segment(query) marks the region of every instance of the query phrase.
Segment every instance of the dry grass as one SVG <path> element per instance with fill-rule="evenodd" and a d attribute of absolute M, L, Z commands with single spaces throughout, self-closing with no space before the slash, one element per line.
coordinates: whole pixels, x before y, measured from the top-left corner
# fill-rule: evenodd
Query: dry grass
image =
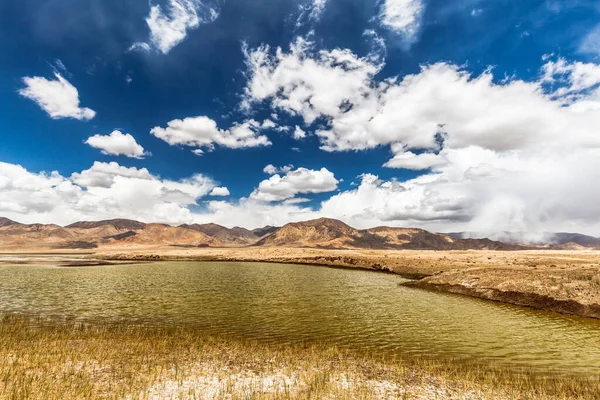
<path fill-rule="evenodd" d="M 210 336 L 194 328 L 152 328 L 128 325 L 61 323 L 10 317 L 0 320 L 0 399 L 241 399 L 483 399 L 590 399 L 600 397 L 600 388 L 596 379 L 556 376 L 543 378 L 525 370 L 518 372 L 479 366 L 363 354 L 337 348 L 312 345 L 275 345 L 231 338 Z"/>

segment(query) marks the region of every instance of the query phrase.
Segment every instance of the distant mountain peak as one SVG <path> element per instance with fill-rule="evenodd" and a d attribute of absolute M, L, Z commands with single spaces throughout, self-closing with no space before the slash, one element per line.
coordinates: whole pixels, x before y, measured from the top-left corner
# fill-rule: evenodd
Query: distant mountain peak
<path fill-rule="evenodd" d="M 10 219 L 4 217 L 0 217 L 0 227 L 4 227 L 16 225 L 23 225 Z"/>
<path fill-rule="evenodd" d="M 247 229 L 239 227 L 229 228 L 213 223 L 209 223 L 205 224 L 185 224 L 179 227 L 203 233 L 216 239 L 222 242 L 237 245 L 245 245 L 254 243 L 259 238 L 253 232 Z"/>
<path fill-rule="evenodd" d="M 118 230 L 132 231 L 144 229 L 146 226 L 146 224 L 138 221 L 126 219 L 111 219 L 113 220 L 90 221 L 82 221 L 71 224 L 64 228 L 87 229 L 92 229 L 101 227 L 106 226 L 111 226 Z"/>

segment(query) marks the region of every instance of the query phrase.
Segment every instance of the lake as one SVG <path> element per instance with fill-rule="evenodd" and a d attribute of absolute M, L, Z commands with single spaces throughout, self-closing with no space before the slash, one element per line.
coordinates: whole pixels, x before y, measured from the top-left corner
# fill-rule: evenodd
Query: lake
<path fill-rule="evenodd" d="M 26 265 L 0 265 L 0 315 L 17 314 L 63 319 L 135 323 L 155 326 L 174 325 L 194 326 L 212 333 L 276 342 L 313 342 L 333 344 L 365 351 L 406 354 L 427 357 L 460 359 L 466 361 L 555 370 L 568 373 L 600 374 L 600 321 L 560 315 L 459 296 L 429 292 L 400 286 L 404 279 L 395 275 L 361 271 L 297 265 L 233 262 L 158 262 L 144 264 L 74 268 Z"/>

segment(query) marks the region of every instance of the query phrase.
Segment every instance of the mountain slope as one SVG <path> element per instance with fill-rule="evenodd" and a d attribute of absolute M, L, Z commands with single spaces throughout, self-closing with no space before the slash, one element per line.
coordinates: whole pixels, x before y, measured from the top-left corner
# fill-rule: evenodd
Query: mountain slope
<path fill-rule="evenodd" d="M 122 231 L 138 230 L 146 228 L 146 224 L 141 222 L 125 219 L 112 219 L 114 220 L 92 221 L 83 221 L 74 223 L 66 226 L 65 228 L 82 229 L 93 229 L 108 226 L 112 227 L 117 230 Z"/>
<path fill-rule="evenodd" d="M 525 246 L 531 246 L 548 247 L 562 249 L 595 248 L 600 250 L 600 238 L 577 233 L 555 232 L 532 233 L 518 232 L 499 232 L 491 235 L 492 239 L 500 241 L 504 243 Z M 456 232 L 447 234 L 455 238 L 476 238 L 476 239 L 488 237 L 490 234 L 478 232 Z"/>
<path fill-rule="evenodd" d="M 456 239 L 447 235 L 429 232 L 421 229 L 383 227 L 361 230 L 353 228 L 338 220 L 322 218 L 317 220 L 288 224 L 264 237 L 255 244 L 259 246 L 280 246 L 303 247 L 338 248 L 395 249 L 434 250 L 494 249 L 499 250 L 513 249 L 517 247 L 485 239 Z"/>
<path fill-rule="evenodd" d="M 321 247 L 336 248 L 351 247 L 350 242 L 357 236 L 358 231 L 342 222 L 334 219 L 321 218 L 321 219 L 295 223 L 289 223 L 259 240 L 255 245 L 260 246 L 285 246 L 308 247 Z"/>
<path fill-rule="evenodd" d="M 235 227 L 230 229 L 217 224 L 210 223 L 208 224 L 200 224 L 182 225 L 179 227 L 203 233 L 214 238 L 223 244 L 236 245 L 246 245 L 255 243 L 259 238 L 252 231 L 239 227 Z"/>
<path fill-rule="evenodd" d="M 0 228 L 5 227 L 16 225 L 21 225 L 21 224 L 7 218 L 1 217 L 0 218 Z"/>
<path fill-rule="evenodd" d="M 262 237 L 266 235 L 274 232 L 279 229 L 280 229 L 280 227 L 270 226 L 272 225 L 267 225 L 267 226 L 260 228 L 253 229 L 252 232 L 258 237 Z"/>
<path fill-rule="evenodd" d="M 251 231 L 241 227 L 228 228 L 215 224 L 190 224 L 177 227 L 155 223 L 149 224 L 126 219 L 117 219 L 101 221 L 82 221 L 63 227 L 52 224 L 22 224 L 0 216 L 0 248 L 16 247 L 93 248 L 99 246 L 171 245 L 196 247 L 201 246 L 277 246 L 342 249 L 372 249 L 459 250 L 476 249 L 503 250 L 524 249 L 516 239 L 525 235 L 516 233 L 505 233 L 508 242 L 495 241 L 484 237 L 476 237 L 476 233 L 439 234 L 420 229 L 385 227 L 358 230 L 338 220 L 325 218 L 288 224 L 280 228 L 269 226 Z M 600 239 L 575 233 L 551 233 L 531 236 L 546 241 L 537 246 L 549 249 L 571 249 L 600 248 Z"/>

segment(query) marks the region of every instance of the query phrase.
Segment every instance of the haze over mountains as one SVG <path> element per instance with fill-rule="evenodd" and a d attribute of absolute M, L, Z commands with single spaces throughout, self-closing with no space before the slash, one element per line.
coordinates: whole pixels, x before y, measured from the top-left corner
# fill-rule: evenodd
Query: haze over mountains
<path fill-rule="evenodd" d="M 107 246 L 133 247 L 144 245 L 194 247 L 232 247 L 255 246 L 272 247 L 276 246 L 343 249 L 388 249 L 455 250 L 480 249 L 495 250 L 509 250 L 518 249 L 521 243 L 515 240 L 503 242 L 482 237 L 478 238 L 466 233 L 444 234 L 429 232 L 421 229 L 382 227 L 360 230 L 354 228 L 338 220 L 324 218 L 308 221 L 288 224 L 282 227 L 267 227 L 251 230 L 239 227 L 229 228 L 215 224 L 187 224 L 176 226 L 154 223 L 148 224 L 132 220 L 122 219 L 99 221 L 82 221 L 63 227 L 52 224 L 22 224 L 0 216 L 0 249 L 44 247 L 63 249 L 90 249 Z M 559 246 L 600 247 L 600 239 L 576 234 L 558 234 L 546 245 Z"/>

